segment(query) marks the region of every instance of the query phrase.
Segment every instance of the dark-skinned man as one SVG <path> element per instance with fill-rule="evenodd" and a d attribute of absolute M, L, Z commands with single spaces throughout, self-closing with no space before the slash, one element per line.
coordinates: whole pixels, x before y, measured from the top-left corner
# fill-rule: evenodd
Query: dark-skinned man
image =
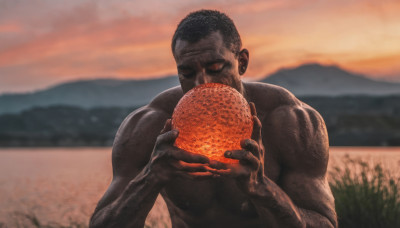
<path fill-rule="evenodd" d="M 241 48 L 240 37 L 232 20 L 224 14 L 217 11 L 203 10 L 191 13 L 180 22 L 172 40 L 172 52 L 176 62 L 181 86 L 170 89 L 160 94 L 149 104 L 131 113 L 121 125 L 115 138 L 112 154 L 113 179 L 108 189 L 100 201 L 90 221 L 90 227 L 143 227 L 147 216 L 159 194 L 163 197 L 168 207 L 173 227 L 294 227 L 337 227 L 337 222 L 333 197 L 327 181 L 327 167 L 329 155 L 329 146 L 325 124 L 321 116 L 312 108 L 299 100 L 283 88 L 269 84 L 241 81 L 241 77 L 246 71 L 249 60 L 249 51 Z M 254 122 L 252 138 L 242 140 L 241 144 L 242 150 L 229 151 L 225 152 L 226 157 L 239 160 L 238 164 L 228 165 L 213 161 L 204 156 L 179 149 L 173 145 L 180 132 L 171 129 L 171 116 L 176 105 L 183 95 L 191 89 L 203 83 L 220 83 L 233 87 L 243 95 L 250 104 Z"/>

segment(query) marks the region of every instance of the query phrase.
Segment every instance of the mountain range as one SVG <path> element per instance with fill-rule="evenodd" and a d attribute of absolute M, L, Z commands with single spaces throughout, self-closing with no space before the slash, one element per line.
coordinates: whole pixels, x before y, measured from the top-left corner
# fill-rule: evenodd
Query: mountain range
<path fill-rule="evenodd" d="M 55 105 L 68 105 L 86 108 L 101 107 L 135 107 L 145 105 L 154 97 L 163 90 L 173 87 L 179 84 L 178 80 L 176 76 L 168 76 L 160 79 L 142 80 L 130 80 L 108 79 L 85 80 L 65 83 L 43 90 L 31 93 L 21 94 L 8 94 L 0 95 L 0 114 L 7 113 L 16 113 L 34 107 L 45 107 Z"/>
<path fill-rule="evenodd" d="M 382 96 L 400 94 L 400 83 L 394 83 L 374 80 L 365 76 L 348 72 L 336 66 L 325 66 L 318 64 L 307 64 L 295 68 L 287 69 L 282 69 L 260 81 L 281 86 L 289 90 L 297 96 L 331 96 L 354 95 L 361 95 Z"/>
<path fill-rule="evenodd" d="M 137 107 L 146 104 L 159 93 L 164 90 L 180 84 L 176 76 L 168 76 L 163 78 L 147 80 L 130 80 L 108 79 L 84 80 L 60 84 L 50 88 L 30 93 L 14 94 L 6 94 L 0 95 L 0 114 L 9 113 L 16 113 L 34 107 L 43 107 L 55 105 L 70 105 L 84 108 L 103 107 Z M 351 73 L 344 70 L 336 66 L 325 66 L 317 64 L 307 64 L 295 68 L 287 69 L 282 69 L 259 81 L 281 86 L 288 89 L 297 96 L 332 96 L 355 95 L 381 96 L 388 95 L 400 94 L 400 83 L 393 83 L 373 80 L 365 76 Z"/>

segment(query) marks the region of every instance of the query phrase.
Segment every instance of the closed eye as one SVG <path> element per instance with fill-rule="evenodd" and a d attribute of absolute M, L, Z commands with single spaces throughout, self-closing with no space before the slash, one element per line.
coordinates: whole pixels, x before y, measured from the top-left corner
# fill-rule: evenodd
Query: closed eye
<path fill-rule="evenodd" d="M 195 75 L 195 71 L 191 67 L 187 66 L 178 66 L 178 74 L 179 74 L 186 78 L 190 78 L 194 76 Z"/>
<path fill-rule="evenodd" d="M 224 63 L 220 62 L 216 63 L 214 63 L 207 66 L 206 70 L 210 73 L 217 73 L 221 71 L 222 71 L 222 70 L 224 67 L 225 66 Z"/>
<path fill-rule="evenodd" d="M 195 73 L 189 73 L 187 74 L 181 74 L 182 76 L 186 78 L 190 78 L 194 77 Z"/>
<path fill-rule="evenodd" d="M 180 71 L 179 74 L 186 78 L 190 78 L 194 76 L 195 74 L 195 72 L 193 71 Z"/>

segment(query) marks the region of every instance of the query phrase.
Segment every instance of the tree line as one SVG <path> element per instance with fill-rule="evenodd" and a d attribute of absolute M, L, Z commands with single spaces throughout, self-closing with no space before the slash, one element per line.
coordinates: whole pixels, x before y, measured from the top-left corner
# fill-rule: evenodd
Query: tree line
<path fill-rule="evenodd" d="M 17 114 L 6 114 L 0 115 L 0 147 L 29 147 L 62 146 L 111 146 L 118 127 L 127 115 L 139 107 L 101 107 L 88 109 L 72 106 L 50 106 L 48 107 L 36 107 Z M 379 97 L 357 96 L 344 96 L 340 97 L 302 97 L 301 100 L 310 105 L 320 112 L 326 123 L 329 135 L 330 145 L 335 146 L 400 146 L 400 96 L 385 96 Z"/>

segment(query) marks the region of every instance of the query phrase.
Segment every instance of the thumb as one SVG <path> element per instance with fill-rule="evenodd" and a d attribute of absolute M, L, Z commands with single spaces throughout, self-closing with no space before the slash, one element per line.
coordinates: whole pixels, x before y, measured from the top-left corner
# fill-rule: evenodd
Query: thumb
<path fill-rule="evenodd" d="M 158 145 L 165 144 L 171 144 L 171 145 L 175 143 L 175 141 L 177 138 L 179 134 L 179 131 L 174 129 L 159 135 L 157 139 L 156 145 L 157 143 Z"/>
<path fill-rule="evenodd" d="M 163 128 L 160 133 L 161 134 L 163 134 L 169 131 L 171 131 L 172 127 L 171 119 L 167 119 Z"/>

